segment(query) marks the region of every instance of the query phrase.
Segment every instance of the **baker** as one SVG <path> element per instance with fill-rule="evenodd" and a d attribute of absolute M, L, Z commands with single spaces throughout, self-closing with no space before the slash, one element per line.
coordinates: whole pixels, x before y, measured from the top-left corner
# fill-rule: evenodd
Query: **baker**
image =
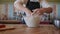
<path fill-rule="evenodd" d="M 52 8 L 48 3 L 46 0 L 16 0 L 14 3 L 14 7 L 20 11 L 22 12 L 23 10 L 26 14 L 26 16 L 27 16 L 31 15 L 36 14 L 40 15 L 44 13 L 51 13 L 52 12 Z M 24 5 L 26 6 L 23 6 Z"/>

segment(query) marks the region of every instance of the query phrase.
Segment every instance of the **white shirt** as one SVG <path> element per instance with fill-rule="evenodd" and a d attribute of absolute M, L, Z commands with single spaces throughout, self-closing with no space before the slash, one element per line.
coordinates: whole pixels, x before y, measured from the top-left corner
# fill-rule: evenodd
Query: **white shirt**
<path fill-rule="evenodd" d="M 52 6 L 47 2 L 44 0 L 42 0 L 40 3 L 40 6 L 41 4 L 42 8 L 47 8 Z"/>

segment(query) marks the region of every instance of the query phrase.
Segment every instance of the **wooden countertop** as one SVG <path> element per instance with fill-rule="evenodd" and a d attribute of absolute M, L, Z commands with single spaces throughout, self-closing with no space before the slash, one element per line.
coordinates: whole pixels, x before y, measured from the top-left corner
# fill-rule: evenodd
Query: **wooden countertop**
<path fill-rule="evenodd" d="M 0 22 L 20 22 L 17 20 L 0 20 Z"/>
<path fill-rule="evenodd" d="M 32 28 L 30 28 L 23 24 L 5 24 L 6 26 L 6 28 L 13 27 L 17 28 L 13 30 L 0 31 L 0 34 L 59 34 L 60 32 L 60 30 L 55 28 L 54 25 L 49 25 L 45 24 L 44 26 L 44 24 L 40 24 L 40 27 Z"/>
<path fill-rule="evenodd" d="M 18 20 L 0 20 L 0 23 L 4 23 L 11 24 L 15 24 L 16 23 L 17 24 L 22 23 Z"/>

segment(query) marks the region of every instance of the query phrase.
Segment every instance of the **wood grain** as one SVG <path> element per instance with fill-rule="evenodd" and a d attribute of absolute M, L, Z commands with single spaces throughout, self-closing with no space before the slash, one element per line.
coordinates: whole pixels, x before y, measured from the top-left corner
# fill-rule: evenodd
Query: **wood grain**
<path fill-rule="evenodd" d="M 7 27 L 11 27 L 11 26 L 16 28 L 17 29 L 13 30 L 1 31 L 0 34 L 59 34 L 60 30 L 54 27 L 54 25 L 48 25 L 40 24 L 40 26 L 35 28 L 30 28 L 23 24 L 6 24 Z"/>

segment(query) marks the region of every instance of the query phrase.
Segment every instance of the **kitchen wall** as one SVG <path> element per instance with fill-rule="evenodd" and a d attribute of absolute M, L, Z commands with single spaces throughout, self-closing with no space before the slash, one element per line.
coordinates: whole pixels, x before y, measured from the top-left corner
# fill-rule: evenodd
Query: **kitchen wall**
<path fill-rule="evenodd" d="M 56 17 L 60 19 L 60 3 L 56 3 L 57 9 L 56 14 L 57 12 L 57 16 Z"/>
<path fill-rule="evenodd" d="M 54 10 L 53 9 L 54 15 L 53 13 L 54 17 L 55 17 L 60 19 L 60 3 L 50 3 L 52 6 Z M 56 6 L 57 7 L 55 7 L 55 6 Z M 55 9 L 56 8 L 56 11 Z"/>
<path fill-rule="evenodd" d="M 2 19 L 6 17 L 8 18 L 6 19 L 17 19 L 17 13 L 19 13 L 17 9 L 14 8 L 14 4 L 12 3 L 4 3 L 0 4 L 0 19 Z"/>
<path fill-rule="evenodd" d="M 5 5 L 6 4 L 0 4 L 0 18 L 3 18 L 6 13 L 5 12 L 5 8 L 6 10 Z"/>
<path fill-rule="evenodd" d="M 13 8 L 13 4 L 8 4 L 8 17 L 13 18 L 13 11 L 14 13 Z"/>

